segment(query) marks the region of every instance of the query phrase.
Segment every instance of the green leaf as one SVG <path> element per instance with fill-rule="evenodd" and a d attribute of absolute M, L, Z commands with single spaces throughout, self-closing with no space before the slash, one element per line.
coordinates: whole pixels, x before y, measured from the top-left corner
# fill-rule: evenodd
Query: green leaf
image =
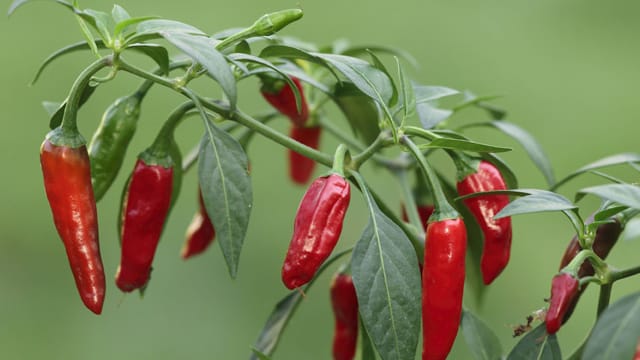
<path fill-rule="evenodd" d="M 492 95 L 478 96 L 468 91 L 464 91 L 464 97 L 465 95 L 464 101 L 454 107 L 454 111 L 458 111 L 470 106 L 474 106 L 487 111 L 494 120 L 502 120 L 506 115 L 506 111 L 495 106 L 489 104 L 485 102 L 491 100 L 501 97 L 500 96 Z"/>
<path fill-rule="evenodd" d="M 603 199 L 609 200 L 636 209 L 640 209 L 640 187 L 628 184 L 609 184 L 607 185 L 602 185 L 584 188 L 578 191 L 576 198 L 578 200 L 585 194 L 592 194 L 598 196 Z"/>
<path fill-rule="evenodd" d="M 487 144 L 480 143 L 468 140 L 457 139 L 441 137 L 435 139 L 429 143 L 419 146 L 422 148 L 438 148 L 451 149 L 463 151 L 469 151 L 482 153 L 483 152 L 504 152 L 511 151 L 511 148 L 500 147 Z"/>
<path fill-rule="evenodd" d="M 8 16 L 10 16 L 20 7 L 25 4 L 29 2 L 33 2 L 35 0 L 14 0 L 10 6 L 8 12 Z M 75 7 L 71 4 L 65 1 L 61 0 L 51 0 L 53 1 L 64 6 L 73 11 Z"/>
<path fill-rule="evenodd" d="M 62 103 L 58 102 L 47 101 L 43 101 L 42 104 L 49 117 L 53 116 L 58 109 L 62 106 Z"/>
<path fill-rule="evenodd" d="M 385 53 L 399 57 L 408 62 L 414 67 L 419 67 L 417 60 L 408 52 L 404 50 L 392 47 L 376 45 L 356 46 L 350 46 L 346 42 L 342 48 L 343 49 L 337 49 L 340 51 L 333 51 L 337 54 L 340 54 L 350 56 L 356 56 L 367 53 Z"/>
<path fill-rule="evenodd" d="M 361 319 L 359 324 L 361 336 L 361 360 L 373 360 L 377 359 L 377 357 L 370 337 L 365 328 Z"/>
<path fill-rule="evenodd" d="M 627 241 L 628 240 L 634 240 L 640 238 L 640 219 L 636 218 L 629 220 L 625 225 L 624 230 L 621 236 L 623 240 Z"/>
<path fill-rule="evenodd" d="M 471 124 L 464 127 L 465 128 L 484 126 L 488 126 L 496 128 L 512 138 L 522 145 L 530 158 L 541 172 L 544 176 L 549 186 L 553 189 L 555 182 L 555 178 L 553 170 L 546 154 L 535 138 L 522 128 L 512 123 L 502 120 Z"/>
<path fill-rule="evenodd" d="M 558 344 L 556 335 L 547 335 L 545 324 L 542 323 L 531 331 L 519 341 L 509 354 L 506 360 L 562 360 L 560 348 Z"/>
<path fill-rule="evenodd" d="M 417 85 L 413 85 L 415 95 L 416 99 L 416 103 L 425 103 L 440 99 L 446 97 L 459 94 L 459 91 L 450 88 L 439 86 L 431 86 Z"/>
<path fill-rule="evenodd" d="M 553 189 L 556 189 L 574 178 L 582 174 L 587 172 L 605 167 L 616 165 L 640 162 L 640 154 L 634 153 L 621 153 L 619 154 L 611 155 L 588 164 L 582 167 L 570 174 L 565 177 L 556 183 Z"/>
<path fill-rule="evenodd" d="M 144 54 L 151 58 L 159 67 L 163 74 L 168 74 L 170 61 L 168 52 L 166 48 L 160 45 L 148 43 L 139 43 L 127 45 L 127 48 Z"/>
<path fill-rule="evenodd" d="M 369 51 L 369 54 L 372 59 L 375 68 L 383 72 L 387 77 L 387 78 L 391 80 L 391 87 L 392 92 L 391 96 L 388 101 L 388 106 L 392 107 L 396 105 L 398 100 L 398 90 L 395 83 L 394 84 L 393 78 L 389 72 L 384 64 L 375 53 Z"/>
<path fill-rule="evenodd" d="M 96 43 L 97 41 L 93 36 L 87 24 L 87 21 L 81 16 L 76 14 L 75 16 L 82 33 L 93 54 L 97 57 L 100 57 Z"/>
<path fill-rule="evenodd" d="M 508 164 L 499 157 L 493 154 L 489 153 L 481 153 L 480 156 L 485 160 L 490 162 L 496 166 L 500 172 L 504 179 L 508 189 L 514 189 L 518 188 L 518 183 L 517 178 L 515 174 Z"/>
<path fill-rule="evenodd" d="M 499 340 L 495 334 L 483 321 L 478 318 L 471 312 L 465 309 L 462 316 L 461 326 L 464 337 L 471 353 L 476 360 L 500 360 L 502 357 L 502 348 Z"/>
<path fill-rule="evenodd" d="M 626 206 L 613 206 L 597 211 L 594 215 L 594 222 L 599 223 L 610 221 L 611 220 L 608 219 L 629 208 Z"/>
<path fill-rule="evenodd" d="M 67 54 L 82 50 L 87 50 L 91 49 L 90 45 L 85 41 L 72 44 L 59 49 L 51 54 L 42 62 L 35 75 L 33 81 L 32 79 L 31 85 L 35 84 L 38 79 L 48 65 L 58 58 L 66 54 Z M 106 48 L 102 40 L 96 40 L 95 43 L 96 47 L 101 49 Z"/>
<path fill-rule="evenodd" d="M 90 9 L 87 9 L 77 13 L 81 17 L 94 27 L 105 43 L 110 44 L 112 41 L 112 34 L 115 28 L 115 24 L 112 17 L 107 13 Z"/>
<path fill-rule="evenodd" d="M 396 56 L 397 71 L 398 71 L 401 84 L 403 104 L 403 119 L 400 123 L 405 124 L 406 119 L 411 118 L 415 114 L 416 108 L 416 97 L 414 92 L 414 88 L 410 80 L 404 71 L 400 63 L 398 58 Z"/>
<path fill-rule="evenodd" d="M 198 174 L 205 206 L 215 228 L 217 241 L 220 245 L 230 273 L 231 277 L 236 278 L 240 254 L 248 226 L 252 205 L 252 189 L 251 182 L 248 172 L 248 160 L 242 147 L 235 139 L 226 132 L 220 129 L 209 119 L 204 109 L 200 109 L 205 125 L 206 133 L 201 144 Z"/>
<path fill-rule="evenodd" d="M 58 108 L 53 114 L 50 119 L 49 125 L 50 129 L 55 129 L 61 124 L 64 113 L 65 107 L 66 107 L 66 103 L 68 99 L 65 99 Z M 82 107 L 94 92 L 98 85 L 91 83 L 84 88 L 79 101 L 78 109 Z"/>
<path fill-rule="evenodd" d="M 346 81 L 336 84 L 332 98 L 343 113 L 355 134 L 363 140 L 367 145 L 373 143 L 380 133 L 379 123 L 380 117 L 379 109 L 375 102 L 370 98 L 362 93 L 353 83 Z"/>
<path fill-rule="evenodd" d="M 453 111 L 448 109 L 443 109 L 435 107 L 432 103 L 428 102 L 419 102 L 420 99 L 417 97 L 416 101 L 418 101 L 416 105 L 417 114 L 421 124 L 424 129 L 428 130 L 433 128 L 437 125 L 449 118 L 453 113 Z"/>
<path fill-rule="evenodd" d="M 234 109 L 237 101 L 237 90 L 235 78 L 225 58 L 219 51 L 215 49 L 216 41 L 210 38 L 182 33 L 170 32 L 161 31 L 161 35 L 168 41 L 199 63 L 206 69 L 210 76 L 218 82 L 229 101 L 231 109 Z"/>
<path fill-rule="evenodd" d="M 131 17 L 127 11 L 122 7 L 119 5 L 115 4 L 112 9 L 112 17 L 115 22 L 118 23 L 125 21 L 130 19 Z"/>
<path fill-rule="evenodd" d="M 352 251 L 352 249 L 348 249 L 334 255 L 323 264 L 318 270 L 315 277 L 300 291 L 295 291 L 291 292 L 278 302 L 270 315 L 253 347 L 256 350 L 266 355 L 273 355 L 281 336 L 285 329 L 291 317 L 303 299 L 303 293 L 307 294 L 317 277 L 321 274 L 338 259 Z M 251 355 L 250 360 L 259 360 L 255 352 Z"/>
<path fill-rule="evenodd" d="M 640 292 L 628 295 L 617 301 L 603 312 L 592 331 L 583 353 L 583 360 L 618 359 L 633 359 L 640 334 Z"/>
<path fill-rule="evenodd" d="M 265 47 L 258 56 L 264 58 L 277 57 L 305 60 L 323 67 L 329 70 L 334 77 L 339 80 L 339 76 L 331 66 L 323 59 L 310 52 L 295 47 L 282 45 L 273 45 Z"/>
<path fill-rule="evenodd" d="M 116 37 L 125 32 L 129 29 L 129 27 L 140 23 L 146 21 L 159 18 L 156 16 L 144 16 L 142 17 L 131 18 L 120 20 L 122 21 L 117 22 L 114 28 L 114 36 Z"/>
<path fill-rule="evenodd" d="M 361 188 L 369 206 L 370 218 L 361 238 L 354 248 L 351 265 L 362 320 L 382 360 L 414 359 L 420 331 L 420 311 L 421 283 L 416 253 L 410 241 L 400 227 L 380 211 L 363 182 L 359 181 Z"/>
<path fill-rule="evenodd" d="M 498 213 L 494 217 L 496 220 L 500 218 L 516 215 L 543 212 L 572 210 L 577 209 L 577 206 L 561 195 L 548 191 L 539 190 L 529 195 L 513 200 Z"/>
<path fill-rule="evenodd" d="M 163 19 L 151 19 L 139 23 L 134 34 L 127 38 L 126 44 L 142 42 L 163 37 L 160 33 L 175 33 L 199 35 L 206 36 L 204 32 L 199 29 L 187 24 L 178 21 Z"/>

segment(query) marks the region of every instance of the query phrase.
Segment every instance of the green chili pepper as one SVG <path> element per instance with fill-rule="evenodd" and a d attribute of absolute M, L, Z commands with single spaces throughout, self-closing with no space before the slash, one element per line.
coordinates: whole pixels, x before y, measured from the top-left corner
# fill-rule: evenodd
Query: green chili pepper
<path fill-rule="evenodd" d="M 136 129 L 140 111 L 141 94 L 135 93 L 128 96 L 121 97 L 108 107 L 103 116 L 100 124 L 93 137 L 89 146 L 89 153 L 91 164 L 91 170 L 92 182 L 96 201 L 101 199 L 113 182 L 122 165 L 128 145 Z"/>

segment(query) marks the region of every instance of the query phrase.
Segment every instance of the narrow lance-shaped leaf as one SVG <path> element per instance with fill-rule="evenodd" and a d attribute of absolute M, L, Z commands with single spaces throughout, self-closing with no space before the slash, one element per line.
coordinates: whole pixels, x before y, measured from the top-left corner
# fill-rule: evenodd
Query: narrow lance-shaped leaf
<path fill-rule="evenodd" d="M 619 359 L 633 359 L 640 334 L 640 292 L 636 292 L 617 301 L 604 311 L 598 320 L 592 332 L 584 350 L 583 356 L 582 360 Z"/>
<path fill-rule="evenodd" d="M 161 35 L 168 41 L 199 63 L 206 69 L 210 76 L 214 78 L 220 85 L 223 91 L 229 100 L 231 109 L 235 108 L 237 100 L 237 91 L 235 78 L 225 58 L 215 47 L 217 42 L 210 38 L 182 33 L 176 33 L 165 31 L 160 31 Z"/>
<path fill-rule="evenodd" d="M 441 148 L 459 150 L 463 151 L 482 152 L 490 152 L 494 153 L 499 152 L 504 152 L 511 151 L 511 148 L 502 147 L 486 144 L 481 143 L 469 140 L 457 139 L 441 137 L 442 138 L 437 138 L 430 142 L 419 147 L 424 148 Z"/>
<path fill-rule="evenodd" d="M 49 125 L 51 129 L 55 129 L 61 124 L 64 113 L 65 107 L 66 107 L 66 103 L 68 99 L 65 99 L 59 106 L 50 119 Z M 80 99 L 78 107 L 82 107 L 91 96 L 94 92 L 98 85 L 90 83 L 89 85 L 84 88 L 82 93 Z"/>
<path fill-rule="evenodd" d="M 640 209 L 640 187 L 629 184 L 611 184 L 607 185 L 602 185 L 584 188 L 580 190 L 576 196 L 577 200 L 581 199 L 585 194 L 593 194 L 598 196 L 603 199 L 613 201 L 623 205 L 625 205 L 635 209 Z"/>
<path fill-rule="evenodd" d="M 10 16 L 19 8 L 25 4 L 31 2 L 35 1 L 33 0 L 14 0 L 10 6 L 8 12 L 8 16 Z M 52 1 L 62 5 L 67 8 L 73 11 L 74 10 L 74 6 L 70 3 L 66 1 L 60 0 L 50 0 Z"/>
<path fill-rule="evenodd" d="M 245 152 L 237 141 L 227 133 L 218 128 L 213 122 L 209 120 L 204 109 L 200 109 L 205 125 L 206 133 L 201 144 L 198 173 L 202 194 L 206 209 L 216 230 L 216 237 L 225 258 L 231 277 L 236 277 L 240 254 L 248 226 L 252 205 L 252 188 L 248 170 L 248 162 Z"/>
<path fill-rule="evenodd" d="M 351 266 L 362 320 L 380 357 L 384 360 L 401 360 L 414 358 L 420 330 L 420 313 L 421 283 L 416 253 L 410 241 L 400 227 L 382 213 L 368 191 L 364 182 L 358 173 L 356 176 L 368 204 L 370 216 L 369 222 L 354 249 Z"/>
<path fill-rule="evenodd" d="M 471 353 L 476 360 L 497 360 L 502 358 L 502 347 L 499 340 L 495 334 L 482 320 L 478 318 L 471 312 L 465 309 L 462 316 L 461 326 L 464 337 Z"/>
<path fill-rule="evenodd" d="M 556 183 L 552 190 L 556 189 L 574 178 L 584 173 L 601 168 L 615 165 L 640 162 L 640 154 L 634 153 L 623 153 L 619 154 L 611 155 L 588 164 L 582 167 L 570 174 L 565 177 Z"/>
<path fill-rule="evenodd" d="M 547 336 L 545 324 L 542 323 L 531 331 L 519 341 L 509 354 L 506 360 L 562 360 L 562 357 L 559 345 L 557 341 L 556 334 Z"/>
<path fill-rule="evenodd" d="M 494 219 L 498 219 L 504 217 L 516 215 L 534 213 L 556 211 L 565 211 L 577 209 L 577 206 L 563 196 L 552 192 L 540 190 L 526 196 L 513 200 L 498 213 L 494 217 Z"/>
<path fill-rule="evenodd" d="M 448 109 L 442 109 L 437 107 L 431 102 L 418 102 L 416 105 L 416 110 L 421 124 L 424 129 L 428 130 L 433 128 L 447 119 L 453 114 L 453 111 Z"/>
<path fill-rule="evenodd" d="M 141 53 L 146 55 L 156 62 L 163 74 L 168 74 L 169 70 L 170 63 L 169 56 L 167 49 L 162 46 L 156 44 L 147 43 L 143 44 L 130 44 L 127 48 Z"/>
<path fill-rule="evenodd" d="M 368 52 L 373 62 L 375 68 L 383 72 L 387 77 L 389 79 L 394 79 L 391 75 L 384 64 L 374 52 Z M 396 85 L 392 80 L 391 83 L 391 92 L 392 90 L 391 96 L 388 101 L 388 106 L 392 107 L 396 105 L 398 101 L 399 94 Z"/>
<path fill-rule="evenodd" d="M 122 6 L 115 4 L 112 9 L 111 15 L 115 22 L 118 23 L 125 21 L 131 18 L 129 14 Z"/>
<path fill-rule="evenodd" d="M 31 85 L 35 84 L 47 66 L 51 64 L 55 60 L 60 57 L 67 54 L 82 50 L 90 50 L 91 46 L 85 41 L 71 44 L 60 49 L 51 54 L 42 62 L 35 75 L 33 80 L 31 81 Z M 95 40 L 95 46 L 100 49 L 106 48 L 102 40 Z"/>
<path fill-rule="evenodd" d="M 416 108 L 416 99 L 413 86 L 409 78 L 404 71 L 397 57 L 395 59 L 400 79 L 402 91 L 403 107 L 403 118 L 401 123 L 404 124 L 405 121 L 410 118 L 415 114 Z"/>

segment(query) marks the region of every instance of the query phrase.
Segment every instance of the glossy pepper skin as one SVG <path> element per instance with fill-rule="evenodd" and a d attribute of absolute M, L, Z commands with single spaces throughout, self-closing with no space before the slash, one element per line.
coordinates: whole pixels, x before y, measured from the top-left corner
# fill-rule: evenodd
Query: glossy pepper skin
<path fill-rule="evenodd" d="M 457 334 L 461 316 L 465 274 L 465 262 L 467 237 L 465 224 L 461 218 L 432 221 L 428 226 L 426 232 L 424 263 L 422 278 L 423 293 L 422 300 L 423 346 L 422 360 L 444 360 L 450 352 Z"/>
<path fill-rule="evenodd" d="M 288 151 L 289 159 L 289 176 L 293 182 L 300 185 L 304 185 L 310 180 L 316 165 L 315 161 L 304 156 L 293 150 L 289 149 Z M 292 126 L 290 133 L 290 137 L 295 140 L 316 150 L 319 148 L 319 144 L 321 133 L 321 127 L 304 127 Z"/>
<path fill-rule="evenodd" d="M 46 193 L 51 208 L 56 229 L 63 242 L 79 294 L 86 307 L 96 314 L 101 314 L 105 295 L 105 277 L 100 253 L 96 204 L 91 183 L 90 167 L 88 154 L 85 146 L 73 147 L 61 145 L 54 145 L 47 136 L 40 149 L 40 158 Z"/>
<path fill-rule="evenodd" d="M 332 348 L 333 360 L 350 360 L 354 359 L 357 347 L 358 327 L 358 306 L 356 293 L 352 278 L 349 274 L 337 274 L 333 279 L 331 284 L 330 291 L 331 302 L 335 321 L 335 329 Z"/>
<path fill-rule="evenodd" d="M 600 258 L 605 259 L 617 241 L 624 228 L 623 224 L 618 220 L 614 218 L 613 222 L 601 224 L 597 228 L 592 247 L 593 250 Z M 561 260 L 559 270 L 567 266 L 572 259 L 580 252 L 581 248 L 579 242 L 578 237 L 574 236 L 569 243 Z M 578 302 L 581 295 L 588 285 L 588 283 L 581 288 L 573 298 L 564 316 L 563 323 L 567 321 L 573 312 Z M 589 261 L 585 261 L 578 270 L 578 278 L 595 275 L 595 270 Z M 593 220 L 592 216 L 588 221 L 590 224 Z"/>
<path fill-rule="evenodd" d="M 197 255 L 205 251 L 215 239 L 215 229 L 207 213 L 202 196 L 201 190 L 198 191 L 199 209 L 198 211 L 194 216 L 191 223 L 188 228 L 186 234 L 186 240 L 181 251 L 181 257 L 185 260 L 195 255 Z"/>
<path fill-rule="evenodd" d="M 94 134 L 89 146 L 89 155 L 91 163 L 91 175 L 96 201 L 100 200 L 113 183 L 123 163 L 127 148 L 135 132 L 140 112 L 140 96 L 135 94 L 122 97 L 109 106 L 103 115 L 100 125 Z"/>
<path fill-rule="evenodd" d="M 464 202 L 474 216 L 481 228 L 484 236 L 484 243 L 481 258 L 481 270 L 484 284 L 488 286 L 503 270 L 509 261 L 512 236 L 511 218 L 507 217 L 494 220 L 493 217 L 509 203 L 508 195 L 487 195 L 465 199 Z M 460 196 L 481 192 L 507 189 L 504 179 L 497 168 L 489 162 L 483 160 L 479 164 L 476 173 L 467 176 L 461 181 L 457 183 L 457 189 Z"/>
<path fill-rule="evenodd" d="M 261 91 L 262 96 L 278 111 L 290 119 L 294 126 L 304 127 L 308 119 L 309 115 L 308 105 L 303 90 L 302 85 L 299 79 L 291 76 L 292 81 L 296 86 L 300 95 L 301 105 L 300 113 L 297 109 L 295 95 L 290 85 L 286 82 L 282 80 L 275 81 L 268 83 L 264 82 Z"/>
<path fill-rule="evenodd" d="M 558 273 L 552 280 L 550 304 L 545 319 L 547 334 L 555 334 L 561 326 L 566 313 L 570 306 L 573 299 L 579 292 L 579 280 L 569 273 Z"/>
<path fill-rule="evenodd" d="M 295 218 L 293 234 L 282 269 L 282 279 L 285 286 L 290 289 L 295 289 L 309 282 L 313 277 L 320 266 L 332 252 L 341 234 L 344 217 L 350 201 L 350 185 L 342 176 L 335 174 L 318 178 L 311 184 L 301 201 Z"/>
<path fill-rule="evenodd" d="M 116 276 L 116 284 L 121 291 L 128 292 L 144 287 L 149 280 L 153 258 L 169 211 L 172 197 L 173 177 L 173 167 L 154 164 L 149 164 L 142 155 L 138 160 L 130 179 L 123 203 L 121 236 L 122 242 L 121 259 Z"/>

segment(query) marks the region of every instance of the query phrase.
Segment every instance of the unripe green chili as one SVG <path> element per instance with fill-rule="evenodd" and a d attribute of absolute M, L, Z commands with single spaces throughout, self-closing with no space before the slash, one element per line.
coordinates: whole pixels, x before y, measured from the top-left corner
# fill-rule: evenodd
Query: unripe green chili
<path fill-rule="evenodd" d="M 295 289 L 309 282 L 313 277 L 318 269 L 331 253 L 336 245 L 342 230 L 343 222 L 350 199 L 350 186 L 347 180 L 338 174 L 333 174 L 318 178 L 312 183 L 302 199 L 296 214 L 292 239 L 282 269 L 282 281 L 288 289 Z"/>
<path fill-rule="evenodd" d="M 94 135 L 89 146 L 89 154 L 91 162 L 91 173 L 96 201 L 100 200 L 112 184 L 123 163 L 127 148 L 135 132 L 140 112 L 140 106 L 141 94 L 135 94 L 122 97 L 109 106 L 103 115 L 101 122 Z"/>

